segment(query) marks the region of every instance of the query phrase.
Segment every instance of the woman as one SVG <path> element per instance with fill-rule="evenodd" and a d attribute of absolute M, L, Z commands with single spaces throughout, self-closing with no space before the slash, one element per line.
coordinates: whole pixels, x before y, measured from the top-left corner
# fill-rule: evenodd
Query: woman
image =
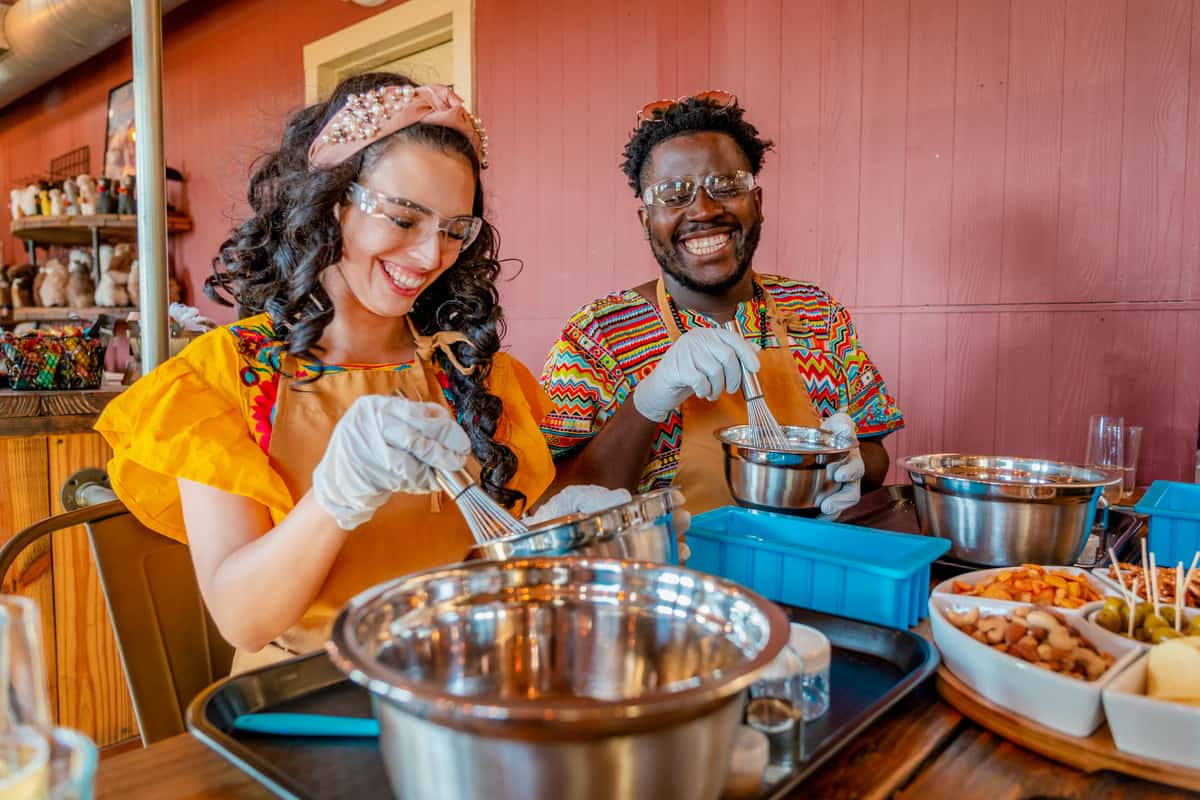
<path fill-rule="evenodd" d="M 108 407 L 96 426 L 115 449 L 109 472 L 116 492 L 143 523 L 190 546 L 201 592 L 218 628 L 239 651 L 235 670 L 321 647 L 332 617 L 355 592 L 399 575 L 461 559 L 473 540 L 457 508 L 440 497 L 432 469 L 471 469 L 491 497 L 518 514 L 530 506 L 553 480 L 553 464 L 538 427 L 544 396 L 525 367 L 498 351 L 503 323 L 494 283 L 499 271 L 496 233 L 485 220 L 480 172 L 486 165 L 486 135 L 451 90 L 441 86 L 416 86 L 401 76 L 377 72 L 343 81 L 329 101 L 305 108 L 288 123 L 280 149 L 264 158 L 250 181 L 249 200 L 253 213 L 223 244 L 205 291 L 219 301 L 227 293 L 256 316 L 206 334 L 129 389 Z M 618 501 L 603 490 L 547 503 L 542 516 L 601 507 Z"/>

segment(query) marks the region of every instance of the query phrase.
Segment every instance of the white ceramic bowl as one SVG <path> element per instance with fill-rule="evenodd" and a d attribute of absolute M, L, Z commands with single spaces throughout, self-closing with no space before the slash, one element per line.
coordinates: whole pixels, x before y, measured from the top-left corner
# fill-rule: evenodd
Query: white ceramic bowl
<path fill-rule="evenodd" d="M 1106 594 L 1123 596 L 1123 592 L 1119 582 L 1114 578 L 1108 575 L 1108 567 L 1098 567 L 1091 570 L 1091 575 L 1110 590 Z M 1186 608 L 1195 610 L 1195 606 L 1187 605 Z M 1132 588 L 1127 581 L 1126 588 Z"/>
<path fill-rule="evenodd" d="M 933 595 L 930 600 L 930 618 L 933 637 L 949 669 L 969 687 L 988 700 L 1045 726 L 1073 736 L 1084 737 L 1091 735 L 1103 721 L 1101 691 L 1123 668 L 1137 658 L 1144 649 L 1139 643 L 1113 635 L 1110 647 L 1094 641 L 1078 616 L 1064 616 L 1068 624 L 1101 650 L 1112 655 L 1117 661 L 1096 681 L 1085 681 L 1060 675 L 1035 666 L 1017 657 L 996 651 L 959 630 L 944 617 L 945 610 L 961 612 L 977 606 L 983 615 L 1011 615 L 1017 604 L 962 596 Z"/>
<path fill-rule="evenodd" d="M 1084 606 L 1078 610 L 1078 615 L 1083 619 L 1089 630 L 1089 636 L 1095 635 L 1097 644 L 1101 644 L 1101 640 L 1109 641 L 1109 637 L 1131 641 L 1136 641 L 1117 633 L 1110 631 L 1095 623 L 1094 617 L 1104 606 L 1104 601 L 1097 601 Z M 1195 617 L 1200 616 L 1200 609 L 1184 609 L 1184 624 L 1189 624 Z M 1146 642 L 1138 642 L 1145 646 L 1151 646 Z"/>
<path fill-rule="evenodd" d="M 944 581 L 935 587 L 934 594 L 941 594 L 953 597 L 975 598 L 975 596 L 956 594 L 953 588 L 955 581 L 974 585 L 1004 573 L 1018 571 L 1020 567 L 1004 567 L 979 570 L 962 574 Z M 1092 588 L 1103 596 L 1119 594 L 1112 586 L 1097 579 L 1086 570 L 1074 567 L 1046 566 L 1044 569 L 1064 572 L 1085 577 Z M 989 598 L 977 598 L 1012 608 L 1031 604 L 1019 601 L 1007 601 Z M 1065 615 L 1079 615 L 1083 608 L 1075 609 L 1053 606 L 1056 611 Z"/>
<path fill-rule="evenodd" d="M 1141 658 L 1127 668 L 1104 688 L 1102 694 L 1104 710 L 1117 748 L 1126 753 L 1195 769 L 1200 763 L 1200 708 L 1146 696 L 1148 658 Z"/>

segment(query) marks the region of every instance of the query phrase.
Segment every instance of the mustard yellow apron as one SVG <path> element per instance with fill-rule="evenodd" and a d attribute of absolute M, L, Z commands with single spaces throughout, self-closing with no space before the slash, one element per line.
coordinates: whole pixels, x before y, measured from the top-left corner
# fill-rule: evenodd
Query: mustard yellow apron
<path fill-rule="evenodd" d="M 460 561 L 475 541 L 454 503 L 444 501 L 440 493 L 429 496 L 396 492 L 365 524 L 345 533 L 346 540 L 316 598 L 300 621 L 261 652 L 236 654 L 233 672 L 237 673 L 322 648 L 334 617 L 352 596 L 372 586 L 409 573 Z M 448 405 L 428 363 L 431 350 L 428 338 L 420 337 L 417 357 L 410 368 L 401 370 L 348 370 L 328 373 L 308 383 L 287 378 L 295 373 L 295 360 L 285 356 L 268 455 L 296 502 L 310 489 L 313 471 L 323 455 L 335 424 L 357 398 L 371 394 L 401 394 L 407 398 Z M 470 471 L 478 473 L 478 464 L 471 463 Z"/>
<path fill-rule="evenodd" d="M 689 512 L 696 514 L 734 503 L 724 476 L 724 458 L 721 446 L 712 432 L 726 426 L 747 424 L 748 418 L 746 403 L 741 393 L 726 393 L 712 402 L 692 396 L 681 407 L 683 431 L 675 482 L 685 495 Z M 820 424 L 820 418 L 803 383 L 791 352 L 787 330 L 771 295 L 763 290 L 768 318 L 777 346 L 762 349 L 759 354 L 761 368 L 758 373 L 765 401 L 781 424 L 814 427 Z M 660 278 L 657 285 L 658 306 L 673 343 L 683 334 L 670 307 L 664 284 Z"/>

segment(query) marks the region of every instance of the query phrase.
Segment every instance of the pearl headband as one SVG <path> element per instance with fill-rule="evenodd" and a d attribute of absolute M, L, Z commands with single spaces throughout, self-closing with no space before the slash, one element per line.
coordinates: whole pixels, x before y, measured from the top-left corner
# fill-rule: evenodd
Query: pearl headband
<path fill-rule="evenodd" d="M 471 143 L 482 168 L 487 168 L 487 136 L 478 117 L 469 113 L 458 95 L 445 85 L 391 85 L 360 94 L 350 94 L 341 110 L 326 124 L 309 149 L 309 164 L 315 168 L 328 168 L 343 162 L 374 142 L 398 131 L 418 123 L 447 127 L 463 133 Z"/>

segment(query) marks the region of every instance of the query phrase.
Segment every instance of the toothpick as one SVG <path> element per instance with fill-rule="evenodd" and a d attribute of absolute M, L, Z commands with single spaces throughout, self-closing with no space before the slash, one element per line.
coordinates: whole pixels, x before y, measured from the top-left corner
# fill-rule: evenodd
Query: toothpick
<path fill-rule="evenodd" d="M 1182 610 L 1181 601 L 1183 594 L 1180 590 L 1184 576 L 1182 562 L 1178 562 L 1176 570 L 1175 614 L 1174 627 L 1178 634 L 1181 630 L 1181 626 Z"/>
<path fill-rule="evenodd" d="M 1108 551 L 1110 559 L 1113 565 L 1122 595 L 1122 597 L 1128 607 L 1130 616 L 1132 616 L 1132 610 L 1134 605 L 1129 591 L 1126 586 L 1122 570 L 1112 547 L 1108 547 Z"/>
<path fill-rule="evenodd" d="M 1188 569 L 1185 574 L 1185 584 L 1182 591 L 1185 608 L 1187 605 L 1187 599 L 1194 571 L 1196 570 L 1198 562 L 1200 564 L 1200 550 L 1194 556 L 1191 566 Z"/>
<path fill-rule="evenodd" d="M 1134 633 L 1134 615 L 1135 605 L 1130 605 L 1128 617 L 1129 621 L 1129 637 L 1133 639 Z M 1132 596 L 1136 597 L 1139 585 L 1139 579 L 1134 578 L 1132 584 Z"/>
<path fill-rule="evenodd" d="M 1149 568 L 1150 562 L 1147 556 L 1147 541 L 1145 537 L 1140 539 L 1141 551 L 1141 562 L 1143 569 L 1143 573 L 1144 575 Z"/>
<path fill-rule="evenodd" d="M 1160 597 L 1158 576 L 1156 560 L 1154 553 L 1150 553 L 1149 560 L 1149 572 L 1147 573 L 1147 587 L 1148 599 L 1151 603 L 1155 614 L 1159 616 L 1159 601 Z"/>

